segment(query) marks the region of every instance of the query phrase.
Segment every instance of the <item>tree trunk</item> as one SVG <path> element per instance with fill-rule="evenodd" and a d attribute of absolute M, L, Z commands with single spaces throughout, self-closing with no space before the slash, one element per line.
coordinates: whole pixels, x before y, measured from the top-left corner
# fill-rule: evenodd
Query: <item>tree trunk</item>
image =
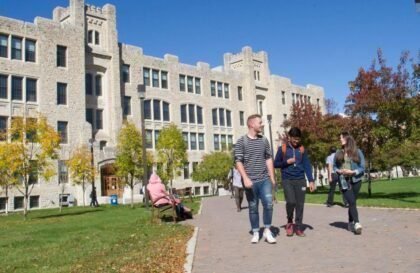
<path fill-rule="evenodd" d="M 85 183 L 84 178 L 82 184 L 83 199 L 83 206 L 85 207 L 86 206 L 85 201 Z"/>
<path fill-rule="evenodd" d="M 9 208 L 8 203 L 9 199 L 8 194 L 8 185 L 6 185 L 5 191 L 6 199 L 5 210 L 5 214 L 8 215 Z"/>
<path fill-rule="evenodd" d="M 131 181 L 130 185 L 131 191 L 131 208 L 134 208 L 134 187 L 133 180 L 133 176 L 131 176 Z"/>
<path fill-rule="evenodd" d="M 26 221 L 28 211 L 28 207 L 29 187 L 28 182 L 26 176 L 25 177 L 25 182 L 24 180 L 25 186 L 24 203 L 24 217 Z"/>
<path fill-rule="evenodd" d="M 370 173 L 371 165 L 371 158 L 369 154 L 368 161 L 368 195 L 370 198 L 372 193 L 371 188 L 371 177 Z"/>

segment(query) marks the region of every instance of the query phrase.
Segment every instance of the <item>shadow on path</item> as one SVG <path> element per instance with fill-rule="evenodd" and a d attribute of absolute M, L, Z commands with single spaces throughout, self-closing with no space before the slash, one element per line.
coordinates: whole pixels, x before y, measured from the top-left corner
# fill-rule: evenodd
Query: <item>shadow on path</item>
<path fill-rule="evenodd" d="M 330 226 L 338 228 L 347 230 L 348 228 L 348 223 L 344 222 L 333 222 L 329 224 Z"/>

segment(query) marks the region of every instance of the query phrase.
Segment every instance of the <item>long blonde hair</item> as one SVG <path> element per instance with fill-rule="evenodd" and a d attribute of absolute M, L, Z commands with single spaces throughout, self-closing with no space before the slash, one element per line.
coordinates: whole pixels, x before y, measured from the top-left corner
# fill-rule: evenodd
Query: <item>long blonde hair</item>
<path fill-rule="evenodd" d="M 336 161 L 341 165 L 344 161 L 344 156 L 346 153 L 348 157 L 354 162 L 358 163 L 360 162 L 360 158 L 358 152 L 358 148 L 356 143 L 353 137 L 347 133 L 343 133 L 340 135 L 342 135 L 346 142 L 346 144 L 342 147 L 343 149 L 337 152 L 336 155 Z"/>

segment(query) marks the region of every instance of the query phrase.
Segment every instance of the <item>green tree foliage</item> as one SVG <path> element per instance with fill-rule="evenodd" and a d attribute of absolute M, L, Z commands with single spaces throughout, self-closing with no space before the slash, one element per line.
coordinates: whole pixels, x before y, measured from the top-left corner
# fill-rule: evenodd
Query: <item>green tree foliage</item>
<path fill-rule="evenodd" d="M 212 186 L 212 193 L 216 195 L 217 185 L 222 182 L 224 186 L 228 181 L 228 176 L 229 172 L 233 166 L 233 162 L 231 152 L 213 152 L 204 156 L 202 162 L 198 164 L 197 169 L 192 173 L 192 177 L 194 181 L 203 182 L 210 182 Z"/>
<path fill-rule="evenodd" d="M 19 161 L 15 159 L 18 155 L 18 147 L 17 145 L 5 142 L 1 142 L 0 145 L 0 186 L 5 195 L 6 199 L 6 204 L 5 213 L 8 214 L 8 198 L 9 190 L 13 187 L 17 185 L 19 181 L 16 176 L 15 172 L 19 167 Z M 7 135 L 6 138 L 7 140 Z"/>
<path fill-rule="evenodd" d="M 142 137 L 140 132 L 133 123 L 128 122 L 124 124 L 118 136 L 117 151 L 117 155 L 115 163 L 117 170 L 117 175 L 121 178 L 123 183 L 131 189 L 131 207 L 134 208 L 134 186 L 140 181 L 144 173 L 144 168 L 142 144 Z M 151 155 L 147 154 L 148 167 L 152 165 L 153 159 Z"/>
<path fill-rule="evenodd" d="M 182 132 L 175 124 L 171 123 L 171 124 L 163 128 L 159 136 L 156 147 L 158 158 L 157 162 L 160 167 L 158 169 L 158 174 L 164 182 L 170 181 L 170 186 L 172 189 L 173 180 L 175 175 L 179 175 L 180 171 L 179 171 L 187 161 L 187 147 L 184 141 L 182 136 Z"/>
<path fill-rule="evenodd" d="M 55 165 L 52 164 L 52 160 L 57 158 L 57 149 L 59 148 L 60 138 L 59 134 L 47 122 L 46 117 L 40 116 L 37 118 L 26 118 L 16 117 L 12 119 L 9 138 L 11 142 L 4 145 L 11 145 L 10 149 L 14 151 L 12 157 L 14 162 L 13 167 L 13 175 L 21 181 L 16 184 L 16 188 L 24 195 L 24 217 L 26 218 L 28 211 L 28 201 L 34 185 L 37 181 L 39 175 L 47 182 L 50 178 L 55 175 Z"/>
<path fill-rule="evenodd" d="M 92 155 L 87 145 L 82 145 L 75 149 L 72 153 L 70 159 L 66 162 L 69 169 L 71 178 L 73 184 L 82 186 L 83 198 L 83 206 L 85 206 L 85 197 L 86 183 L 94 180 L 95 173 L 95 169 L 92 165 Z"/>

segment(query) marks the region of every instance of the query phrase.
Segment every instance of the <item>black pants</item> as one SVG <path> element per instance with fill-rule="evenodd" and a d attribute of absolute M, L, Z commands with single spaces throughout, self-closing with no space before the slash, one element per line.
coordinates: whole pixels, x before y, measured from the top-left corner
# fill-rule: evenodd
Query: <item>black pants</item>
<path fill-rule="evenodd" d="M 240 187 L 233 186 L 233 190 L 236 204 L 237 208 L 238 209 L 240 210 L 241 209 L 241 205 L 243 200 L 244 192 L 244 188 L 240 188 Z"/>
<path fill-rule="evenodd" d="M 305 178 L 300 180 L 284 180 L 283 185 L 284 193 L 286 201 L 286 208 L 288 223 L 293 223 L 293 217 L 294 211 L 296 211 L 295 222 L 298 229 L 300 229 L 302 225 L 305 198 L 306 190 L 306 182 Z"/>
<path fill-rule="evenodd" d="M 339 176 L 335 173 L 333 173 L 332 176 L 332 181 L 329 185 L 330 188 L 329 189 L 327 201 L 326 203 L 330 205 L 333 205 L 334 203 L 334 196 L 336 188 L 337 185 L 339 180 Z M 342 197 L 344 206 L 345 204 L 346 206 L 347 202 L 343 194 Z"/>
<path fill-rule="evenodd" d="M 361 181 L 357 183 L 350 183 L 350 181 L 347 182 L 352 186 L 348 189 L 343 191 L 343 194 L 345 198 L 349 205 L 348 214 L 349 218 L 349 222 L 359 222 L 359 220 L 357 206 L 356 202 L 358 194 L 361 188 L 362 183 Z"/>

